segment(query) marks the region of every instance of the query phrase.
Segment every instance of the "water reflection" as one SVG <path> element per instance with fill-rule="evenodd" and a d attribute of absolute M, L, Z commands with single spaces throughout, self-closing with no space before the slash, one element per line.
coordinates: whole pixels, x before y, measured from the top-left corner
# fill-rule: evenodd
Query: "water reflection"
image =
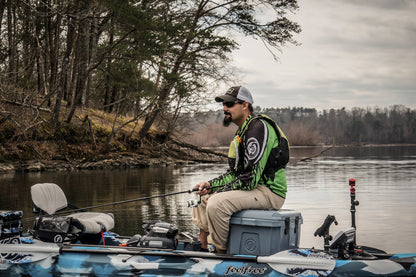
<path fill-rule="evenodd" d="M 416 146 L 400 147 L 352 147 L 334 148 L 308 162 L 292 163 L 287 169 L 287 174 L 289 189 L 285 207 L 301 211 L 303 218 L 301 246 L 322 248 L 323 240 L 312 236 L 314 232 L 328 214 L 335 214 L 340 225 L 332 227 L 331 232 L 334 236 L 339 230 L 350 226 L 350 200 L 348 179 L 353 178 L 357 179 L 357 198 L 360 202 L 357 211 L 358 243 L 380 248 L 392 252 L 416 252 L 416 240 L 414 233 L 416 226 L 416 204 L 414 200 L 416 195 Z M 69 202 L 80 207 L 84 207 L 187 190 L 196 183 L 215 177 L 224 171 L 226 165 L 211 165 L 202 164 L 196 165 L 128 170 L 30 173 L 1 175 L 0 209 L 23 210 L 26 218 L 32 217 L 31 210 L 30 188 L 33 184 L 41 182 L 51 182 L 60 185 L 66 194 Z M 114 213 L 116 220 L 115 232 L 127 235 L 141 233 L 141 222 L 157 219 L 175 223 L 180 229 L 198 233 L 190 220 L 192 211 L 186 205 L 186 201 L 194 196 L 184 193 L 173 196 L 155 198 L 99 209 Z M 292 148 L 291 153 L 294 161 L 320 153 L 324 148 Z M 28 220 L 25 224 L 26 229 L 31 226 L 32 221 Z"/>

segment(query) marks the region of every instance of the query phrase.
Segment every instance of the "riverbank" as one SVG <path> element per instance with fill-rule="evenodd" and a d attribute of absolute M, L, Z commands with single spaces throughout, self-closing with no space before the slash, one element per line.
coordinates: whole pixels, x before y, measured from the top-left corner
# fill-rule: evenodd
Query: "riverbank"
<path fill-rule="evenodd" d="M 193 162 L 191 161 L 186 161 L 174 160 L 170 158 L 150 158 L 139 155 L 133 156 L 126 156 L 120 155 L 117 157 L 109 158 L 97 161 L 90 161 L 76 160 L 70 161 L 48 160 L 39 161 L 39 160 L 24 161 L 20 162 L 0 163 L 0 173 L 5 173 L 18 171 L 23 172 L 32 172 L 55 171 L 64 171 L 87 170 L 119 169 L 132 168 L 139 168 L 155 166 L 166 166 L 174 164 L 185 164 Z"/>
<path fill-rule="evenodd" d="M 160 147 L 151 153 L 145 154 L 126 152 L 110 153 L 106 155 L 97 155 L 93 160 L 88 158 L 67 160 L 61 159 L 37 159 L 22 161 L 12 161 L 0 162 L 0 174 L 15 172 L 51 172 L 68 171 L 91 170 L 133 169 L 137 168 L 158 167 L 164 167 L 174 165 L 182 165 L 204 163 L 226 163 L 226 148 L 206 149 L 172 140 L 170 143 L 164 145 L 164 151 Z M 383 149 L 382 151 L 388 154 L 392 154 L 397 147 L 416 147 L 416 144 L 364 144 L 360 145 L 348 145 L 306 146 L 291 146 L 291 158 L 290 165 L 295 165 L 299 162 L 306 162 L 318 157 L 331 150 L 337 152 L 351 151 L 356 152 L 359 150 L 363 154 L 374 151 L 379 148 Z M 166 149 L 171 149 L 169 154 Z M 406 155 L 405 152 L 400 154 Z"/>
<path fill-rule="evenodd" d="M 111 150 L 103 151 L 93 150 L 87 145 L 67 145 L 66 148 L 73 147 L 78 147 L 77 154 L 82 157 L 76 158 L 72 155 L 68 155 L 69 151 L 61 151 L 62 147 L 59 147 L 60 151 L 56 151 L 57 147 L 52 146 L 56 143 L 42 143 L 42 145 L 36 144 L 36 148 L 32 146 L 30 150 L 36 152 L 40 157 L 37 159 L 15 159 L 13 160 L 1 159 L 0 166 L 0 174 L 14 172 L 33 172 L 56 171 L 98 170 L 115 169 L 140 168 L 183 164 L 225 162 L 226 154 L 221 152 L 205 149 L 172 139 L 168 139 L 162 143 L 154 141 L 143 143 L 134 151 L 125 147 L 117 147 L 125 150 L 116 150 L 114 146 Z M 17 151 L 13 151 L 11 156 L 17 156 Z M 24 147 L 13 147 L 17 149 L 21 149 Z"/>
<path fill-rule="evenodd" d="M 57 127 L 49 120 L 45 120 L 51 115 L 46 111 L 39 111 L 42 116 L 40 121 L 35 124 L 31 121 L 33 108 L 11 105 L 7 105 L 11 116 L 2 118 L 0 114 L 0 173 L 17 172 L 67 171 L 86 170 L 139 168 L 177 164 L 216 162 L 223 162 L 227 154 L 205 149 L 180 141 L 175 135 L 170 135 L 156 127 L 150 129 L 148 133 L 141 139 L 138 134 L 142 122 L 130 123 L 128 118 L 118 117 L 117 126 L 125 126 L 115 131 L 115 122 L 106 113 L 91 109 L 78 109 L 74 120 L 70 123 L 63 122 Z"/>
<path fill-rule="evenodd" d="M 0 174 L 15 172 L 30 172 L 61 171 L 94 170 L 120 169 L 154 167 L 160 167 L 181 164 L 179 165 L 198 163 L 207 163 L 224 162 L 224 157 L 217 153 L 205 154 L 203 158 L 200 153 L 195 153 L 190 155 L 189 150 L 187 155 L 183 154 L 183 158 L 164 155 L 162 154 L 157 157 L 153 157 L 131 153 L 118 153 L 110 155 L 94 161 L 84 159 L 80 160 L 35 160 L 12 162 L 6 162 L 0 163 Z"/>

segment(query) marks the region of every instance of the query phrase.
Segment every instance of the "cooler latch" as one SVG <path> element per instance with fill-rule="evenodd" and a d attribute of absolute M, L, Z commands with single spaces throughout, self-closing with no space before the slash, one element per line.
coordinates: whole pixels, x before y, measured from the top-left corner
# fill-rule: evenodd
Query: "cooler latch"
<path fill-rule="evenodd" d="M 298 232 L 299 220 L 300 220 L 298 216 L 296 216 L 295 220 L 295 224 L 294 233 L 296 234 Z"/>
<path fill-rule="evenodd" d="M 290 223 L 290 219 L 291 218 L 287 217 L 285 219 L 285 228 L 284 233 L 286 236 L 289 232 Z"/>

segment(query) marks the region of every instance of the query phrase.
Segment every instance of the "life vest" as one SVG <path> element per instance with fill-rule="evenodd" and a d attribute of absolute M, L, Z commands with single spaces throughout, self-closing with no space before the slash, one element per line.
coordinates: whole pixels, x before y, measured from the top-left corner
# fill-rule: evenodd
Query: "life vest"
<path fill-rule="evenodd" d="M 285 168 L 289 160 L 289 144 L 287 138 L 281 130 L 277 125 L 272 119 L 265 115 L 254 115 L 245 125 L 243 129 L 237 131 L 236 135 L 230 145 L 228 156 L 229 165 L 231 170 L 237 175 L 243 172 L 244 168 L 244 152 L 243 139 L 249 126 L 254 119 L 260 119 L 264 120 L 270 124 L 273 128 L 276 134 L 279 141 L 278 146 L 272 149 L 267 161 L 265 168 L 263 172 L 262 177 L 268 177 L 274 180 L 274 174 L 280 169 Z"/>

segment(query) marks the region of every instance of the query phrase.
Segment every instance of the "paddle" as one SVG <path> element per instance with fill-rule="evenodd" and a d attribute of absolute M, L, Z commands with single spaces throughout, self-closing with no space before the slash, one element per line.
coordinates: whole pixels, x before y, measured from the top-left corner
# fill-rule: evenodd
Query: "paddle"
<path fill-rule="evenodd" d="M 237 273 L 245 275 L 245 273 L 250 273 L 250 271 L 257 272 L 257 274 L 264 273 L 264 270 L 260 264 L 267 264 L 274 270 L 280 273 L 290 276 L 327 276 L 332 272 L 335 267 L 335 260 L 329 255 L 323 252 L 307 249 L 295 249 L 293 250 L 283 251 L 270 256 L 233 256 L 229 257 L 207 253 L 203 255 L 206 258 L 199 257 L 198 264 L 198 268 L 213 268 L 224 260 L 235 260 L 259 263 L 254 267 L 242 266 L 236 267 L 231 265 L 223 268 L 227 271 L 221 273 L 225 275 L 232 273 Z M 183 270 L 192 266 L 189 262 L 183 263 L 161 263 L 153 262 L 145 263 L 133 261 L 130 263 L 135 269 L 142 270 L 182 269 Z M 192 259 L 196 259 L 200 255 L 192 255 Z"/>
<path fill-rule="evenodd" d="M 191 251 L 163 250 L 159 251 L 133 247 L 110 247 L 89 249 L 85 247 L 79 247 L 73 245 L 69 247 L 65 245 L 61 250 L 63 253 L 68 252 L 90 253 L 113 254 L 137 255 L 146 256 L 170 256 L 206 259 L 202 262 L 212 264 L 220 264 L 222 260 L 231 260 L 241 262 L 257 263 L 262 264 L 268 264 L 274 270 L 280 273 L 290 276 L 326 276 L 330 274 L 335 267 L 335 261 L 332 256 L 324 252 L 312 249 L 293 249 L 279 252 L 269 256 L 230 255 Z M 178 267 L 177 263 L 138 263 L 132 259 L 131 265 L 137 269 L 154 269 L 164 269 Z M 130 258 L 125 258 L 123 262 L 127 262 Z M 210 261 L 215 260 L 215 263 L 210 263 Z"/>
<path fill-rule="evenodd" d="M 0 244 L 0 253 L 29 253 L 33 254 L 40 253 L 54 254 L 58 254 L 60 250 L 60 248 L 57 244 L 51 243 L 42 243 L 41 245 L 33 244 Z"/>
<path fill-rule="evenodd" d="M 46 254 L 71 253 L 82 253 L 112 255 L 129 255 L 129 258 L 123 257 L 123 263 L 127 262 L 137 269 L 144 270 L 178 268 L 187 268 L 192 265 L 194 260 L 199 258 L 198 262 L 212 269 L 216 265 L 222 263 L 222 261 L 234 261 L 240 264 L 245 262 L 249 263 L 266 264 L 276 271 L 289 276 L 326 276 L 330 274 L 335 267 L 335 261 L 332 256 L 324 252 L 313 249 L 293 249 L 279 252 L 275 254 L 268 256 L 230 255 L 191 251 L 163 250 L 152 250 L 134 247 L 101 246 L 81 245 L 65 245 L 59 246 L 55 244 L 43 243 L 41 245 L 31 244 L 5 244 L 0 246 L 1 253 L 28 253 L 41 255 L 39 258 Z M 161 263 L 149 262 L 141 263 L 134 259 L 129 262 L 131 257 L 138 256 L 170 256 L 192 258 L 187 263 Z M 225 269 L 242 270 L 237 267 L 233 267 L 232 264 Z"/>
<path fill-rule="evenodd" d="M 333 271 L 336 263 L 332 256 L 324 252 L 313 249 L 289 249 L 291 250 L 282 251 L 270 256 L 260 256 L 257 258 L 257 262 L 262 263 L 267 263 L 270 267 L 279 272 L 291 276 L 327 276 Z"/>
<path fill-rule="evenodd" d="M 0 244 L 0 263 L 17 264 L 22 263 L 33 262 L 37 262 L 53 256 L 59 254 L 60 247 L 55 244 L 49 244 L 43 243 L 39 245 L 27 244 Z M 0 275 L 2 275 L 1 270 L 0 271 Z"/>

